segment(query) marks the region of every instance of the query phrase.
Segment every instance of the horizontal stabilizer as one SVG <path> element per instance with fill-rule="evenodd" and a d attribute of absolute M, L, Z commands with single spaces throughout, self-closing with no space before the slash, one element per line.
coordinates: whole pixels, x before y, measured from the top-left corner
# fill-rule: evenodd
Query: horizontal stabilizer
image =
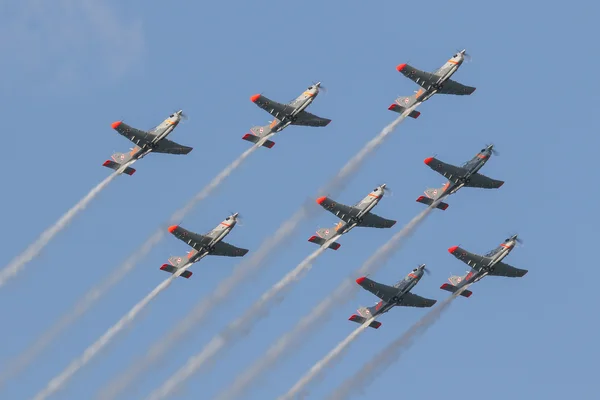
<path fill-rule="evenodd" d="M 450 292 L 455 293 L 459 290 L 457 287 L 447 283 L 445 283 L 439 288 Z M 469 297 L 472 295 L 472 292 L 468 290 L 463 290 L 460 294 L 460 295 L 468 298 Z"/>
<path fill-rule="evenodd" d="M 425 196 L 420 196 L 416 201 L 427 205 L 430 206 L 433 204 L 434 200 Z M 441 202 L 437 204 L 436 208 L 443 210 L 447 209 L 449 205 L 447 203 Z"/>
<path fill-rule="evenodd" d="M 366 318 L 353 314 L 349 319 L 349 320 L 360 324 L 364 324 L 367 320 Z M 369 325 L 369 327 L 373 327 L 371 328 L 377 329 L 380 327 L 382 323 L 377 321 L 372 321 Z"/>
<path fill-rule="evenodd" d="M 261 140 L 261 138 L 255 135 L 248 133 L 241 138 L 244 140 L 249 141 L 256 144 L 257 143 Z M 266 140 L 262 145 L 263 147 L 272 148 L 275 144 L 276 143 L 270 140 Z"/>
<path fill-rule="evenodd" d="M 389 106 L 388 110 L 390 110 L 401 114 L 402 113 L 406 110 L 406 108 L 398 105 L 399 104 L 394 103 Z M 419 117 L 421 113 L 415 110 L 413 110 L 408 116 L 415 119 Z"/>
<path fill-rule="evenodd" d="M 103 166 L 110 168 L 116 171 L 120 169 L 122 165 L 116 162 L 109 160 L 108 160 L 103 163 Z M 130 167 L 126 167 L 122 172 L 131 176 L 136 170 Z"/>
<path fill-rule="evenodd" d="M 316 244 L 321 246 L 325 244 L 326 240 L 322 238 L 315 235 L 308 239 L 308 241 Z M 328 246 L 330 249 L 337 250 L 342 245 L 336 242 L 333 242 Z"/>
<path fill-rule="evenodd" d="M 167 264 L 163 264 L 160 268 L 161 270 L 174 274 L 178 271 L 178 268 L 176 268 L 171 265 Z M 188 270 L 187 270 L 183 272 L 180 276 L 185 278 L 188 279 L 192 276 L 192 272 Z"/>

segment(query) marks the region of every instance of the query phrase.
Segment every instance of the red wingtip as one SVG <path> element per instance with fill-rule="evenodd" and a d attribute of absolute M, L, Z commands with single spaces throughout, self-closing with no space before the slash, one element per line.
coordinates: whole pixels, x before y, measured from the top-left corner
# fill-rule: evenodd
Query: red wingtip
<path fill-rule="evenodd" d="M 269 148 L 269 149 L 273 147 L 275 144 L 275 143 L 271 141 L 266 143 L 265 142 L 265 147 Z"/>
<path fill-rule="evenodd" d="M 253 136 L 255 136 L 249 133 L 247 133 L 241 138 L 245 140 Z"/>
<path fill-rule="evenodd" d="M 323 197 L 319 197 L 316 201 L 318 204 L 322 204 L 325 201 L 326 197 L 327 196 L 321 196 Z"/>
<path fill-rule="evenodd" d="M 355 314 L 351 315 L 348 319 L 348 320 L 353 321 L 356 319 L 357 315 L 353 315 Z"/>
<path fill-rule="evenodd" d="M 115 121 L 117 122 L 113 122 L 111 125 L 111 126 L 113 129 L 117 129 L 120 126 L 121 122 L 122 121 Z"/>
<path fill-rule="evenodd" d="M 111 164 L 111 161 L 110 160 L 106 160 L 103 164 L 103 166 L 107 166 Z"/>
<path fill-rule="evenodd" d="M 443 210 L 446 210 L 448 208 L 448 204 L 444 204 L 439 207 Z"/>
<path fill-rule="evenodd" d="M 407 64 L 405 63 L 401 64 L 399 64 L 396 68 L 398 72 L 400 72 L 405 68 Z"/>
<path fill-rule="evenodd" d="M 166 270 L 166 268 L 170 265 L 166 264 L 164 264 L 159 268 L 162 270 Z"/>
<path fill-rule="evenodd" d="M 307 240 L 310 242 L 312 242 L 318 237 L 314 235 L 312 236 Z"/>
<path fill-rule="evenodd" d="M 412 118 L 416 119 L 422 114 L 419 112 L 415 112 L 415 116 Z"/>
<path fill-rule="evenodd" d="M 250 99 L 252 102 L 256 102 L 260 97 L 262 95 L 258 94 L 256 94 L 252 96 L 251 95 Z"/>
<path fill-rule="evenodd" d="M 422 202 L 420 201 L 424 200 L 425 197 L 423 196 L 419 196 L 416 200 L 418 202 Z"/>
<path fill-rule="evenodd" d="M 361 277 L 357 279 L 356 278 L 356 283 L 360 285 L 366 278 L 367 277 Z"/>
<path fill-rule="evenodd" d="M 458 246 L 452 246 L 454 247 L 450 247 L 448 250 L 448 252 L 452 254 L 457 250 Z"/>
<path fill-rule="evenodd" d="M 431 163 L 433 159 L 433 157 L 429 157 L 425 159 L 424 162 L 425 164 L 429 165 L 429 163 Z"/>
<path fill-rule="evenodd" d="M 388 107 L 388 110 L 392 110 L 392 111 L 398 106 L 394 103 L 392 104 Z"/>
<path fill-rule="evenodd" d="M 472 294 L 472 292 L 468 291 L 470 292 L 462 292 L 464 293 L 464 297 L 469 298 Z"/>
<path fill-rule="evenodd" d="M 174 226 L 170 226 L 168 229 L 169 232 L 172 233 L 174 233 L 172 232 L 178 228 L 178 226 L 176 225 L 172 225 Z"/>

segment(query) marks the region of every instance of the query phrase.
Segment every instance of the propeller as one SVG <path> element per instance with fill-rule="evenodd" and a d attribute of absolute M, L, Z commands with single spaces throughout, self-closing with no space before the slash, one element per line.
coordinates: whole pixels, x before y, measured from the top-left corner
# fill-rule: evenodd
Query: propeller
<path fill-rule="evenodd" d="M 236 217 L 236 225 L 243 226 L 244 226 L 243 219 L 242 215 L 238 213 L 238 215 Z M 229 215 L 233 215 L 236 213 L 231 211 Z"/>
<path fill-rule="evenodd" d="M 319 84 L 318 88 L 319 92 L 322 91 L 325 93 L 327 93 L 327 88 L 321 84 Z M 313 81 L 313 85 L 315 85 L 318 83 Z"/>
<path fill-rule="evenodd" d="M 465 61 L 470 62 L 472 61 L 472 58 L 470 54 L 469 54 L 465 51 L 463 54 Z M 461 52 L 463 50 L 458 50 L 457 48 L 457 53 Z"/>
<path fill-rule="evenodd" d="M 383 189 L 384 195 L 388 196 L 393 197 L 393 193 L 392 189 L 387 186 L 387 183 L 386 185 Z M 380 184 L 378 186 L 380 187 L 384 184 Z"/>
<path fill-rule="evenodd" d="M 188 115 L 186 114 L 182 111 L 180 115 L 182 121 L 188 121 L 189 119 Z M 176 110 L 172 112 L 174 113 L 174 114 L 178 112 L 180 110 Z"/>
<path fill-rule="evenodd" d="M 522 239 L 517 236 L 515 239 L 515 240 L 518 244 L 523 245 L 524 243 Z M 514 234 L 510 235 L 506 240 L 506 241 L 510 240 L 512 236 L 516 235 Z"/>
<path fill-rule="evenodd" d="M 491 150 L 491 152 L 492 154 L 497 156 L 501 154 L 497 151 L 497 149 L 496 151 L 494 147 L 492 147 Z M 493 146 L 494 145 L 492 144 L 486 144 L 486 147 Z"/>

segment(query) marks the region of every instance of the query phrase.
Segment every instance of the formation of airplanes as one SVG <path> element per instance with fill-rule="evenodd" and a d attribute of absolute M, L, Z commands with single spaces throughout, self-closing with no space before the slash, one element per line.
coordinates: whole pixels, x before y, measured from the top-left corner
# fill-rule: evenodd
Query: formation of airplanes
<path fill-rule="evenodd" d="M 321 81 L 310 86 L 294 100 L 287 104 L 279 103 L 259 94 L 250 97 L 252 102 L 273 116 L 268 125 L 252 127 L 242 138 L 258 147 L 272 148 L 275 143 L 270 139 L 276 134 L 291 125 L 318 127 L 326 127 L 332 120 L 317 116 L 306 111 L 322 90 Z M 377 216 L 372 211 L 385 195 L 386 184 L 381 184 L 353 206 L 345 205 L 325 196 L 319 197 L 315 202 L 341 220 L 332 227 L 320 229 L 307 241 L 336 250 L 341 246 L 336 240 L 356 227 L 391 228 L 397 221 Z M 187 154 L 193 149 L 167 139 L 183 118 L 183 113 L 180 109 L 154 128 L 147 131 L 134 128 L 121 121 L 113 122 L 112 128 L 135 144 L 129 153 L 116 153 L 102 165 L 119 172 L 131 175 L 136 171 L 130 165 L 152 152 L 172 154 Z M 467 58 L 466 49 L 453 55 L 444 65 L 434 72 L 421 71 L 407 64 L 399 64 L 396 69 L 421 87 L 411 96 L 397 98 L 389 110 L 417 119 L 421 113 L 413 109 L 436 94 L 471 95 L 476 89 L 450 79 Z M 238 212 L 226 217 L 217 227 L 205 234 L 198 234 L 176 225 L 169 227 L 169 232 L 192 248 L 185 256 L 169 257 L 168 263 L 161 266 L 161 270 L 189 279 L 193 274 L 188 268 L 208 255 L 232 257 L 244 257 L 249 250 L 231 245 L 223 241 L 235 226 L 238 220 Z M 443 210 L 449 207 L 443 200 L 463 187 L 498 189 L 505 183 L 478 173 L 495 152 L 494 145 L 487 145 L 472 158 L 461 166 L 452 165 L 431 157 L 424 159 L 425 164 L 449 180 L 440 188 L 425 189 L 424 195 L 417 198 L 417 202 Z M 411 292 L 427 270 L 423 263 L 410 272 L 401 280 L 392 286 L 377 282 L 365 276 L 356 279 L 356 283 L 380 299 L 373 307 L 360 307 L 348 320 L 361 324 L 369 322 L 369 326 L 376 329 L 382 324 L 375 319 L 397 306 L 428 308 L 436 304 L 436 300 L 422 297 Z M 455 246 L 448 249 L 451 254 L 468 265 L 470 269 L 464 276 L 451 276 L 448 283 L 444 283 L 439 289 L 469 298 L 473 293 L 467 288 L 487 276 L 522 277 L 529 271 L 511 266 L 502 262 L 520 240 L 516 234 L 508 238 L 495 249 L 482 256 Z"/>

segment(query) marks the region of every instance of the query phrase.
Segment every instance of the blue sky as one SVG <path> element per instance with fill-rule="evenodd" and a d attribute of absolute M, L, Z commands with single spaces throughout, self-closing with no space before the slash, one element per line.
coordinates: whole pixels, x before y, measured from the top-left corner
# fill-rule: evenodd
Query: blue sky
<path fill-rule="evenodd" d="M 369 387 L 367 399 L 398 392 L 415 399 L 476 397 L 528 399 L 593 398 L 598 335 L 596 283 L 600 277 L 595 260 L 598 222 L 596 171 L 598 80 L 594 72 L 599 60 L 593 27 L 599 6 L 590 2 L 536 4 L 513 1 L 490 4 L 477 1 L 367 4 L 363 2 L 176 2 L 168 3 L 63 0 L 51 8 L 30 0 L 0 6 L 8 22 L 0 27 L 1 108 L 4 112 L 2 223 L 0 263 L 6 264 L 110 172 L 100 165 L 114 152 L 129 149 L 129 143 L 110 128 L 110 122 L 121 119 L 139 128 L 150 128 L 181 107 L 191 118 L 173 133 L 172 140 L 195 148 L 187 157 L 151 155 L 136 164 L 136 175 L 119 177 L 11 283 L 0 291 L 2 331 L 1 368 L 70 308 L 91 287 L 106 276 L 248 145 L 241 137 L 251 126 L 265 124 L 270 116 L 251 103 L 248 97 L 258 92 L 281 102 L 292 100 L 313 81 L 321 80 L 329 92 L 320 95 L 309 111 L 334 120 L 327 128 L 290 127 L 276 137 L 274 149 L 260 149 L 206 200 L 184 219 L 182 226 L 201 233 L 210 230 L 231 211 L 240 211 L 245 222 L 228 236 L 228 243 L 254 250 L 267 237 L 372 137 L 396 116 L 386 109 L 398 95 L 408 95 L 417 87 L 394 69 L 404 61 L 424 70 L 435 70 L 458 49 L 466 48 L 473 58 L 454 77 L 478 90 L 470 97 L 437 96 L 420 107 L 420 119 L 406 121 L 361 169 L 337 200 L 351 205 L 383 181 L 395 190 L 377 206 L 376 213 L 399 221 L 392 230 L 357 229 L 340 240 L 340 250 L 323 254 L 310 272 L 247 338 L 233 346 L 208 373 L 193 377 L 178 394 L 181 399 L 211 398 L 228 384 L 423 207 L 414 201 L 427 187 L 439 187 L 444 179 L 422 164 L 431 155 L 458 165 L 492 142 L 500 153 L 481 172 L 507 183 L 497 191 L 465 189 L 450 198 L 446 212 L 434 212 L 407 243 L 373 279 L 391 284 L 422 262 L 433 271 L 414 290 L 421 295 L 442 300 L 447 294 L 438 288 L 453 273 L 463 273 L 466 267 L 446 252 L 448 247 L 458 244 L 474 252 L 485 252 L 516 231 L 526 241 L 506 261 L 531 272 L 521 280 L 487 278 L 473 287 L 473 297 L 459 300 L 395 365 Z M 178 280 L 152 304 L 138 321 L 75 377 L 55 399 L 88 399 L 148 348 L 235 268 L 239 260 L 213 257 L 194 265 L 192 280 Z M 186 245 L 168 236 L 113 290 L 21 375 L 2 390 L 2 398 L 22 399 L 33 395 L 166 276 L 158 268 L 171 255 L 186 253 Z M 323 210 L 314 219 L 305 221 L 286 245 L 228 303 L 215 310 L 214 320 L 187 337 L 159 368 L 152 369 L 125 397 L 144 398 L 227 324 L 315 248 L 306 240 L 317 228 L 336 221 Z M 300 350 L 283 361 L 248 394 L 249 399 L 272 398 L 284 392 L 312 365 L 357 326 L 346 320 L 359 305 L 370 305 L 376 298 L 365 292 L 337 308 Z M 381 318 L 382 328 L 362 335 L 342 361 L 311 392 L 312 398 L 322 398 L 424 314 L 422 309 L 396 309 Z"/>

